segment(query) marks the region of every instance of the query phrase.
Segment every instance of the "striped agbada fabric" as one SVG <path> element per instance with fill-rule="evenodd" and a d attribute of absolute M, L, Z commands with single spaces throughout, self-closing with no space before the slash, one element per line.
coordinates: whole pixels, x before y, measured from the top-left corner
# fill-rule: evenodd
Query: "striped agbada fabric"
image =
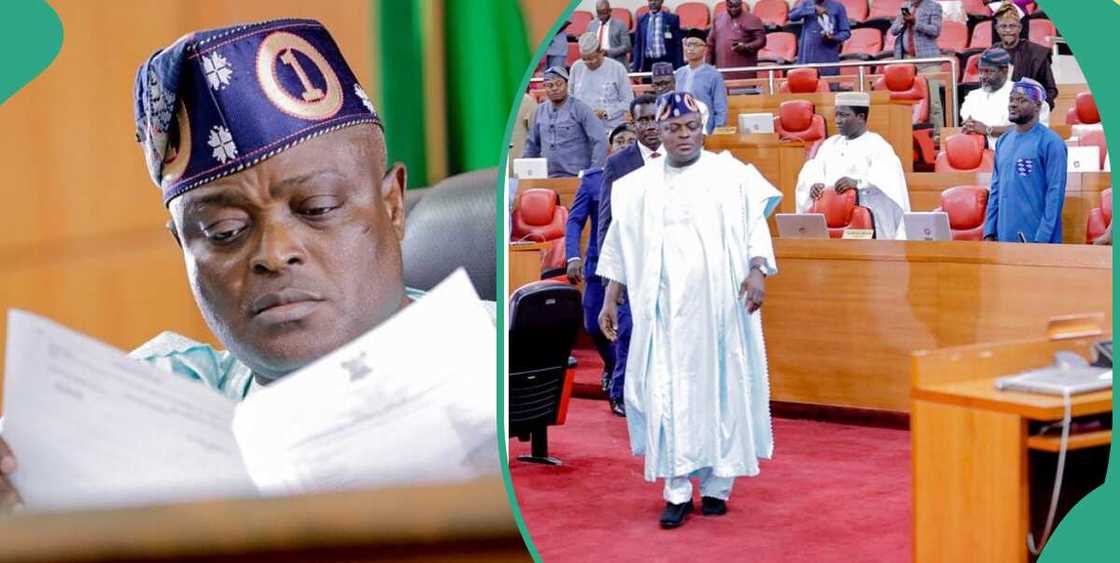
<path fill-rule="evenodd" d="M 519 95 L 518 88 L 530 62 L 529 39 L 519 0 L 373 0 L 375 60 L 373 96 L 384 122 L 390 159 L 404 162 L 408 168 L 410 186 L 426 186 L 452 174 L 498 165 L 509 113 Z"/>

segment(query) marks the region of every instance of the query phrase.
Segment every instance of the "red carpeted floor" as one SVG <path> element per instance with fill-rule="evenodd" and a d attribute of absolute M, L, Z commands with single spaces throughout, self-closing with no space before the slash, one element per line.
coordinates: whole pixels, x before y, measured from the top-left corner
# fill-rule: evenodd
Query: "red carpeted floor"
<path fill-rule="evenodd" d="M 778 418 L 774 418 L 775 459 L 763 462 L 761 476 L 737 479 L 727 515 L 720 517 L 699 516 L 699 493 L 695 491 L 697 509 L 680 529 L 660 530 L 657 521 L 662 507 L 661 482 L 649 483 L 642 479 L 642 459 L 630 455 L 625 420 L 611 415 L 604 400 L 572 399 L 566 425 L 550 428 L 550 453 L 565 463 L 556 467 L 518 462 L 515 456 L 529 451 L 529 444 L 511 440 L 511 470 L 520 509 L 537 550 L 545 562 L 602 561 L 894 562 L 910 561 L 911 539 L 909 436 L 907 431 Z M 581 355 L 581 380 L 590 379 Z"/>

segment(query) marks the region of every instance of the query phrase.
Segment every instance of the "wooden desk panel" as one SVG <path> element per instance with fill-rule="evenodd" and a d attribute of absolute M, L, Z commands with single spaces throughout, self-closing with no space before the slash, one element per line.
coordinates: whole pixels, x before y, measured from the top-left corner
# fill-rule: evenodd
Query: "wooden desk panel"
<path fill-rule="evenodd" d="M 806 150 L 803 142 L 779 142 L 776 136 L 732 134 L 734 135 L 709 135 L 705 141 L 705 149 L 714 152 L 728 151 L 741 161 L 755 166 L 763 176 L 784 194 L 778 212 L 788 213 L 795 212 L 795 200 L 790 196 L 785 194 L 787 185 L 791 194 L 796 186 L 796 181 L 805 160 Z"/>
<path fill-rule="evenodd" d="M 807 240 L 774 240 L 779 273 L 768 281 L 764 320 L 774 400 L 897 411 L 908 411 L 910 385 L 907 376 L 909 354 L 918 350 L 988 341 L 1012 339 L 1041 334 L 1049 317 L 1068 314 L 1104 312 L 1111 323 L 1111 249 L 1084 245 L 1044 245 L 1004 243 Z"/>
<path fill-rule="evenodd" d="M 543 243 L 508 244 L 508 280 L 507 295 L 512 295 L 516 290 L 524 285 L 541 279 L 541 251 L 549 246 Z"/>

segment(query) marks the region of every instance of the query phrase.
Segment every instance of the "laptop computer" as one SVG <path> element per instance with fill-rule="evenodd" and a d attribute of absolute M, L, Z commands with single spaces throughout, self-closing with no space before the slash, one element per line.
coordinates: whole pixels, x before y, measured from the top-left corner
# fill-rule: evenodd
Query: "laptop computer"
<path fill-rule="evenodd" d="M 520 179 L 540 179 L 548 177 L 548 163 L 547 158 L 516 158 L 513 163 L 514 176 Z"/>
<path fill-rule="evenodd" d="M 1101 171 L 1098 146 L 1071 146 L 1067 148 L 1067 171 L 1072 173 L 1083 172 L 1097 172 Z"/>
<path fill-rule="evenodd" d="M 744 113 L 738 115 L 738 128 L 740 134 L 755 134 L 774 133 L 774 115 L 769 113 Z"/>
<path fill-rule="evenodd" d="M 909 212 L 904 214 L 903 222 L 907 240 L 947 241 L 953 239 L 947 213 L 943 212 Z"/>
<path fill-rule="evenodd" d="M 775 215 L 780 238 L 799 239 L 830 239 L 824 214 L 799 214 L 779 213 Z"/>

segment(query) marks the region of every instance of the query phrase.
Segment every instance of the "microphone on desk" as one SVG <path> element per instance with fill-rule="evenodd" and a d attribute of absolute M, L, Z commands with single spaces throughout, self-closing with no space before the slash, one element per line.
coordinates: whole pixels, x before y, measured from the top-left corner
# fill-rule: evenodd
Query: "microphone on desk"
<path fill-rule="evenodd" d="M 1025 243 L 1029 242 L 1026 239 L 1026 238 L 1022 231 L 1018 232 L 1018 235 L 1020 242 Z"/>

